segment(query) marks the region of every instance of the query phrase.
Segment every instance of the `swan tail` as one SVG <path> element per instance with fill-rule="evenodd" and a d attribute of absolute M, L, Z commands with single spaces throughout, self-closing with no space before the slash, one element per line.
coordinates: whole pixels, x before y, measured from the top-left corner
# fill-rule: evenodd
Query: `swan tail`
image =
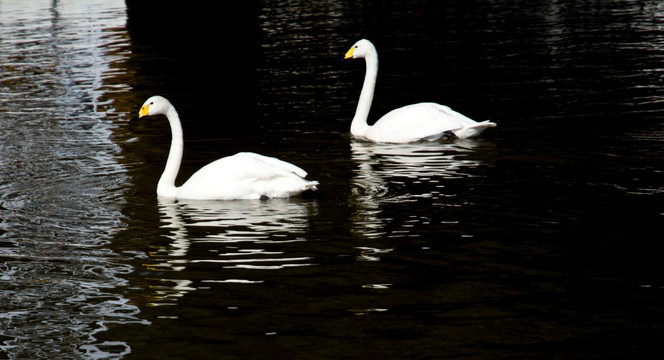
<path fill-rule="evenodd" d="M 304 191 L 311 191 L 315 192 L 319 190 L 318 189 L 317 185 L 319 185 L 318 181 L 312 181 L 306 185 L 306 190 Z"/>
<path fill-rule="evenodd" d="M 318 191 L 317 185 L 319 185 L 319 182 L 317 181 L 309 180 L 308 179 L 304 185 L 304 190 L 302 191 Z"/>
<path fill-rule="evenodd" d="M 497 126 L 497 124 L 487 120 L 472 125 L 459 130 L 453 131 L 457 138 L 468 138 L 477 136 L 481 134 L 485 129 Z"/>
<path fill-rule="evenodd" d="M 299 183 L 295 183 L 293 179 L 283 179 L 282 178 L 283 182 L 274 184 L 275 183 L 271 184 L 269 189 L 265 189 L 265 191 L 261 192 L 261 196 L 265 196 L 269 198 L 283 198 L 295 196 L 300 195 L 307 192 L 314 192 L 318 190 L 317 185 L 320 184 L 316 181 L 305 180 L 301 179 Z"/>

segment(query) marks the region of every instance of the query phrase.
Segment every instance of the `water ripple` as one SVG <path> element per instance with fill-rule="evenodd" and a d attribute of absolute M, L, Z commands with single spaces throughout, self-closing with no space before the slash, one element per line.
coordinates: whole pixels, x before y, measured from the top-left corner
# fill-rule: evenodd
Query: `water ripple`
<path fill-rule="evenodd" d="M 113 323 L 145 323 L 137 317 L 140 310 L 120 295 L 113 293 L 113 289 L 126 283 L 122 276 L 134 270 L 120 261 L 121 257 L 104 247 L 122 226 L 120 201 L 127 170 L 117 162 L 118 147 L 110 140 L 111 129 L 105 120 L 107 104 L 99 100 L 103 92 L 103 75 L 110 67 L 105 44 L 108 39 L 118 39 L 124 20 L 124 2 L 76 2 L 61 7 L 57 2 L 0 2 L 0 110 L 3 114 L 0 129 L 0 212 L 0 310 L 0 350 L 10 358 L 41 358 L 78 357 L 105 358 L 129 353 L 129 346 L 121 342 L 96 340 L 96 335 Z M 106 37 L 107 32 L 115 32 L 115 36 Z"/>
<path fill-rule="evenodd" d="M 150 258 L 142 265 L 148 269 L 164 274 L 152 280 L 154 292 L 149 303 L 153 305 L 173 304 L 186 293 L 206 286 L 205 283 L 233 283 L 256 284 L 265 282 L 262 274 L 289 268 L 315 265 L 317 260 L 304 253 L 310 215 L 317 213 L 316 204 L 299 199 L 272 199 L 260 202 L 252 201 L 177 201 L 159 198 L 162 228 L 167 232 L 163 235 L 169 239 L 169 243 L 160 245 L 150 252 Z M 224 271 L 198 274 L 210 266 Z"/>
<path fill-rule="evenodd" d="M 433 206 L 456 206 L 456 202 L 449 202 L 458 195 L 455 191 L 447 188 L 447 181 L 475 177 L 473 171 L 483 163 L 473 157 L 474 149 L 482 144 L 471 139 L 453 142 L 427 142 L 407 144 L 378 144 L 355 141 L 351 143 L 352 158 L 357 165 L 353 182 L 353 193 L 361 207 L 353 219 L 354 224 L 364 236 L 377 237 L 386 235 L 385 224 L 391 220 L 381 217 L 381 210 L 385 204 L 412 203 L 425 199 Z M 391 236 L 406 236 L 415 224 L 428 224 L 427 218 L 410 219 L 413 223 L 404 222 L 403 229 L 393 230 Z"/>

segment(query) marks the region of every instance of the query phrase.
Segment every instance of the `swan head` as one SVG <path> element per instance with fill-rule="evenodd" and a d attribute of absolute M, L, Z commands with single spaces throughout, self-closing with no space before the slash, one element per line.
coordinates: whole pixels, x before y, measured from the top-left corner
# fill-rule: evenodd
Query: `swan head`
<path fill-rule="evenodd" d="M 144 103 L 140 109 L 139 114 L 139 118 L 146 116 L 159 115 L 163 115 L 167 113 L 170 107 L 172 107 L 171 103 L 165 98 L 161 96 L 152 96 Z"/>
<path fill-rule="evenodd" d="M 354 44 L 347 52 L 344 57 L 344 59 L 352 59 L 365 58 L 376 53 L 376 50 L 374 46 L 369 40 L 365 39 L 361 39 Z"/>

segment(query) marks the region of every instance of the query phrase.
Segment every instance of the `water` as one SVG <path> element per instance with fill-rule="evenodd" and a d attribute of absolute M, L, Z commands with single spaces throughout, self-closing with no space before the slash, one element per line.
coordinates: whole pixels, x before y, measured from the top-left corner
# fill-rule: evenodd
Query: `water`
<path fill-rule="evenodd" d="M 0 2 L 0 358 L 344 358 L 482 358 L 661 359 L 663 281 L 661 276 L 664 167 L 661 52 L 664 45 L 664 7 L 654 1 L 433 2 L 361 3 L 274 1 L 229 6 L 226 11 L 204 14 L 183 6 L 175 13 L 129 1 L 43 1 Z M 303 167 L 321 185 L 318 194 L 286 200 L 215 202 L 164 201 L 154 194 L 170 140 L 164 118 L 128 125 L 145 98 L 160 93 L 171 99 L 183 119 L 186 147 L 180 180 L 211 160 L 243 150 L 275 156 Z M 490 119 L 499 125 L 473 140 L 400 145 L 370 144 L 350 139 L 348 130 L 362 82 L 364 63 L 339 59 L 360 36 L 375 42 L 381 61 L 372 119 L 397 106 L 419 101 L 439 101 L 477 120 Z"/>
<path fill-rule="evenodd" d="M 122 36 L 122 3 L 106 5 L 102 11 L 92 2 L 71 6 L 34 2 L 1 2 L 0 7 L 0 94 L 1 121 L 0 132 L 0 249 L 1 265 L 0 332 L 2 357 L 17 358 L 97 357 L 131 352 L 129 346 L 124 340 L 100 341 L 95 336 L 113 323 L 147 323 L 138 316 L 140 309 L 113 289 L 128 282 L 123 276 L 134 270 L 107 246 L 114 234 L 124 227 L 121 205 L 128 177 L 126 169 L 117 162 L 121 148 L 112 141 L 113 128 L 110 124 L 114 108 L 101 97 L 123 86 L 114 84 L 104 85 L 104 79 L 112 73 L 111 65 L 117 57 L 114 42 Z"/>

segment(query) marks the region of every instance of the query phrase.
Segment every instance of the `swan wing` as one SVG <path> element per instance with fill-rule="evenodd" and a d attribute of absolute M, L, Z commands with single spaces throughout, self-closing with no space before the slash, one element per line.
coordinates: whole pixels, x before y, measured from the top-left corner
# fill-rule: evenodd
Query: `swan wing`
<path fill-rule="evenodd" d="M 294 165 L 275 158 L 253 153 L 242 152 L 234 155 L 222 158 L 208 164 L 193 174 L 187 182 L 200 182 L 204 180 L 209 180 L 213 181 L 222 180 L 263 179 L 270 179 L 281 176 L 289 177 L 296 176 L 302 178 L 306 177 L 307 173 L 302 169 Z"/>
<path fill-rule="evenodd" d="M 281 172 L 286 172 L 295 174 L 300 177 L 304 178 L 307 176 L 307 172 L 297 166 L 274 157 L 271 157 L 249 152 L 242 152 L 235 155 L 236 157 L 245 159 L 245 160 L 254 162 L 254 166 L 258 166 L 262 169 L 266 169 L 269 168 L 276 173 Z"/>
<path fill-rule="evenodd" d="M 279 197 L 290 196 L 309 189 L 315 189 L 316 182 L 303 179 L 307 174 L 304 170 L 294 165 L 275 158 L 253 153 L 242 152 L 237 154 L 219 159 L 203 167 L 195 173 L 179 188 L 178 193 L 179 197 L 194 199 L 198 198 L 217 199 L 251 199 L 263 197 Z"/>
<path fill-rule="evenodd" d="M 367 131 L 366 136 L 369 140 L 381 142 L 394 142 L 398 143 L 422 140 L 434 140 L 441 137 L 445 132 L 450 131 L 454 132 L 463 128 L 470 122 L 475 123 L 474 121 L 452 110 L 448 107 L 442 105 L 431 103 L 419 103 L 406 106 L 392 110 L 381 118 Z"/>
<path fill-rule="evenodd" d="M 455 111 L 448 107 L 443 105 L 432 103 L 424 103 L 435 107 L 439 111 L 449 117 L 458 120 L 462 127 L 458 129 L 448 130 L 452 132 L 459 138 L 468 138 L 478 136 L 481 132 L 490 127 L 494 127 L 497 125 L 489 120 L 478 122 L 473 120 L 460 113 Z"/>
<path fill-rule="evenodd" d="M 382 142 L 402 143 L 423 140 L 435 140 L 441 137 L 447 132 L 451 132 L 461 139 L 478 135 L 485 129 L 496 125 L 490 121 L 477 122 L 446 106 L 434 103 L 417 103 L 392 110 L 377 121 L 366 133 L 366 138 L 373 141 Z"/>

